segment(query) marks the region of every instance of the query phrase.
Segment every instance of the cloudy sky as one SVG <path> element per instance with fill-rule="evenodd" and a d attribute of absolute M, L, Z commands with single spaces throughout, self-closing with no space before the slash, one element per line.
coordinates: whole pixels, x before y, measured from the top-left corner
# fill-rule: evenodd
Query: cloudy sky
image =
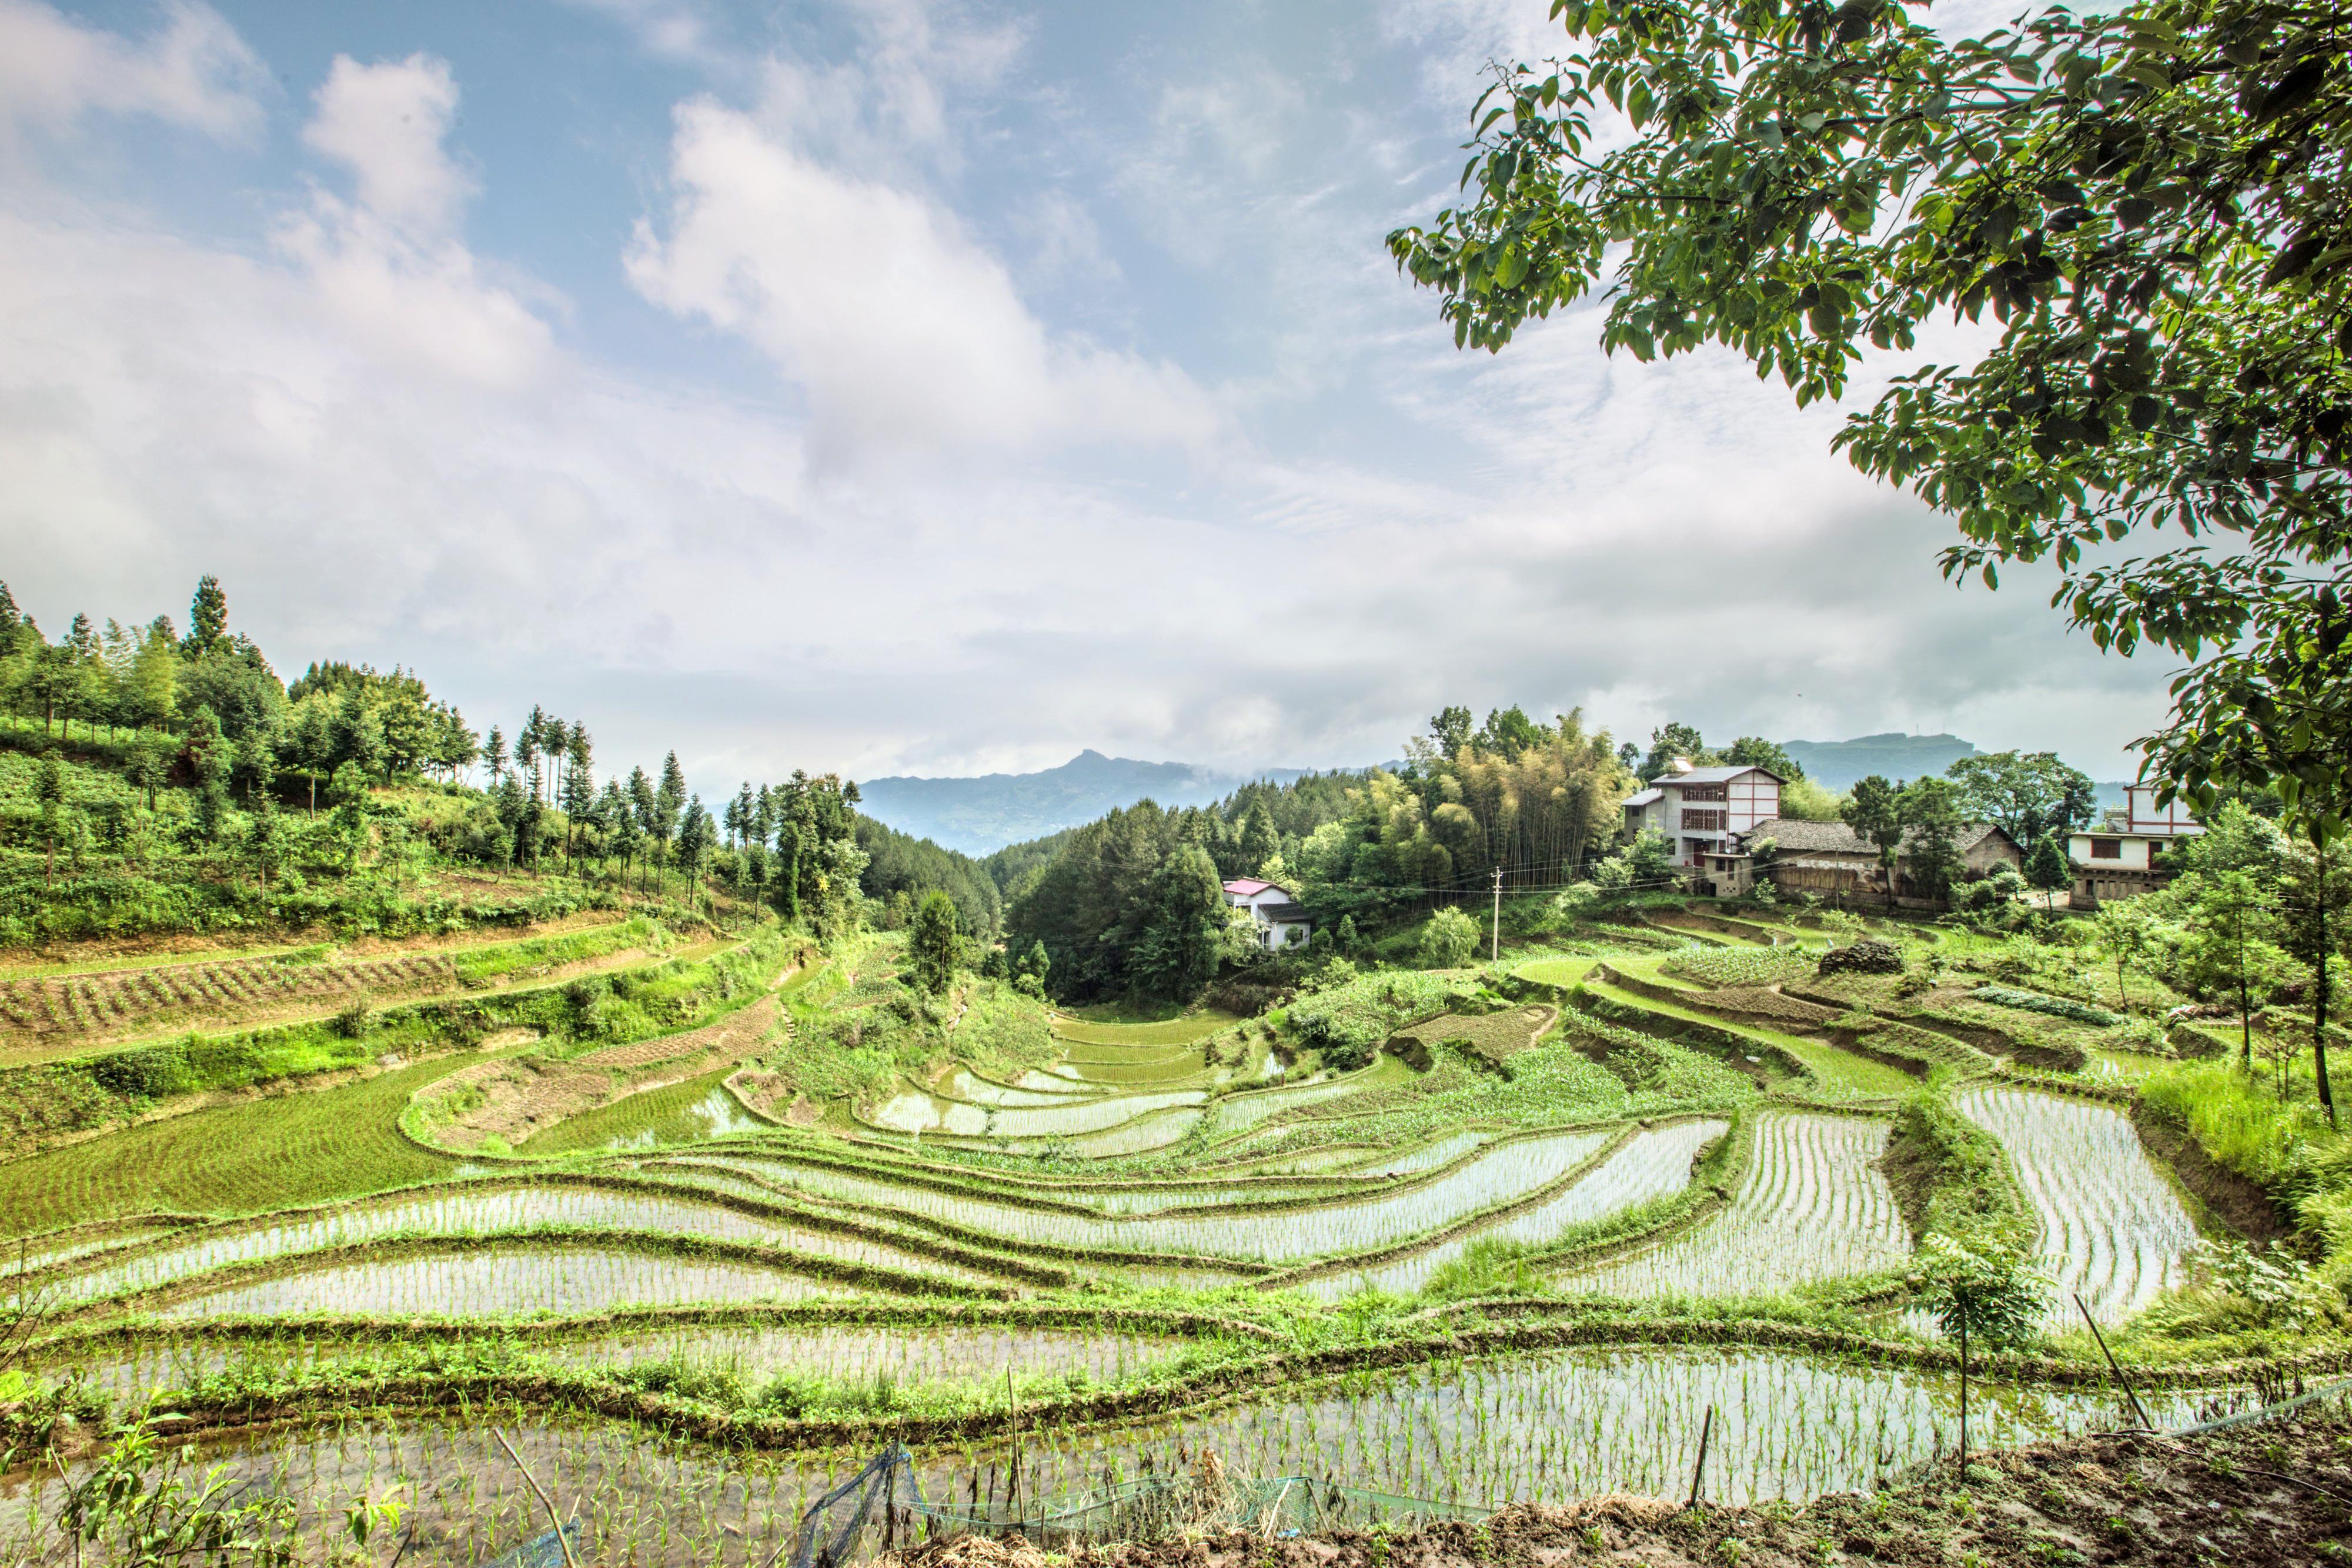
<path fill-rule="evenodd" d="M 1584 709 L 1624 736 L 1674 716 L 1724 738 L 1950 729 L 1989 747 L 2054 747 L 2106 779 L 2161 712 L 2162 665 L 2105 658 L 2060 627 L 2025 571 L 1999 595 L 1945 587 L 1932 562 L 1948 528 L 1828 454 L 1837 410 L 1807 410 L 1717 353 L 1647 367 L 1600 354 L 1592 313 L 1559 316 L 1498 358 L 1463 353 L 1384 256 L 1382 235 L 1448 202 L 1482 61 L 1550 51 L 1546 0 L 1201 0 L 1181 6 L 892 0 L 407 0 L 397 5 L 0 0 L 0 574 L 53 635 L 71 615 L 180 618 L 199 572 L 225 580 L 234 617 L 289 674 L 318 656 L 413 664 L 482 727 L 541 704 L 588 721 L 608 766 L 677 749 L 706 790 L 792 768 L 968 773 L 1056 764 L 1079 748 L 1230 766 L 1354 764 L 1386 757 L 1441 704 Z"/>

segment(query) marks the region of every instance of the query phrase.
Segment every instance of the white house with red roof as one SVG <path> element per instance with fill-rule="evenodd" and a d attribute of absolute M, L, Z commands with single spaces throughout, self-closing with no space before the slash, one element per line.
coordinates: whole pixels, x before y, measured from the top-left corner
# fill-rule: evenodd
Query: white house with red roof
<path fill-rule="evenodd" d="M 1305 908 L 1297 903 L 1293 891 L 1280 884 L 1257 879 L 1240 878 L 1223 883 L 1223 889 L 1229 905 L 1249 909 L 1262 944 L 1270 951 L 1305 944 L 1312 933 L 1313 919 Z"/>

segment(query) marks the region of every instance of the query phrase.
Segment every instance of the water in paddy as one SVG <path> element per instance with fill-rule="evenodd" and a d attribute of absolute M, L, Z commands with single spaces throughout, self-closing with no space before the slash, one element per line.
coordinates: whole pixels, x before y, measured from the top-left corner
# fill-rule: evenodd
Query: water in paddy
<path fill-rule="evenodd" d="M 165 1285 L 219 1266 L 408 1234 L 497 1233 L 551 1224 L 697 1236 L 772 1246 L 875 1267 L 976 1281 L 978 1274 L 858 1237 L 844 1236 L 682 1198 L 573 1186 L 551 1186 L 432 1192 L 387 1202 L 352 1205 L 280 1222 L 239 1223 L 212 1228 L 183 1242 L 142 1256 L 101 1263 L 60 1283 L 61 1296 L 81 1298 Z"/>
<path fill-rule="evenodd" d="M 1096 1434 L 1032 1428 L 1024 1439 L 1024 1496 L 1047 1500 L 1143 1473 L 1185 1470 L 1206 1450 L 1241 1477 L 1303 1475 L 1400 1494 L 1487 1507 L 1524 1499 L 1557 1502 L 1613 1490 L 1678 1496 L 1687 1486 L 1704 1411 L 1717 1406 L 1706 1491 L 1720 1501 L 1745 1502 L 1859 1488 L 1951 1447 L 1958 1427 L 1955 1386 L 1947 1379 L 1759 1352 L 1570 1351 L 1503 1362 L 1451 1363 L 1333 1380 L 1226 1409 Z M 491 1432 L 502 1424 L 533 1473 L 584 1525 L 583 1563 L 760 1564 L 786 1540 L 809 1500 L 866 1462 L 867 1449 L 817 1455 L 719 1452 L 622 1426 L 563 1423 L 500 1414 L 463 1419 L 348 1421 L 307 1433 L 241 1434 L 202 1457 L 227 1465 L 227 1478 L 298 1503 L 298 1531 L 317 1556 L 343 1528 L 342 1510 L 354 1497 L 409 1486 L 407 1563 L 436 1565 L 482 1563 L 544 1529 L 538 1503 Z M 1972 1437 L 1990 1446 L 2116 1425 L 2113 1403 L 2103 1395 L 1979 1388 L 1971 1411 Z M 926 1447 L 915 1455 L 926 1497 L 1002 1499 L 1008 1453 L 997 1448 Z M 39 1471 L 0 1496 L 0 1553 L 56 1549 L 38 1531 L 56 1514 L 58 1479 Z M 2150 1415 L 2169 1424 L 2193 1416 L 2193 1399 L 2161 1396 Z"/>
<path fill-rule="evenodd" d="M 709 1162 L 833 1198 L 890 1208 L 1026 1242 L 1125 1257 L 1203 1257 L 1269 1261 L 1295 1260 L 1392 1246 L 1543 1187 L 1564 1177 L 1606 1141 L 1601 1132 L 1571 1132 L 1535 1135 L 1489 1146 L 1454 1168 L 1375 1196 L 1294 1207 L 1234 1208 L 1215 1213 L 1113 1217 L 1047 1207 L 970 1192 L 946 1192 L 825 1166 L 772 1160 L 727 1159 Z"/>
<path fill-rule="evenodd" d="M 97 1387 L 120 1399 L 139 1400 L 153 1390 L 187 1388 L 223 1375 L 280 1375 L 327 1364 L 372 1364 L 386 1367 L 446 1364 L 455 1356 L 479 1363 L 530 1354 L 587 1369 L 666 1362 L 723 1373 L 752 1386 L 786 1371 L 847 1385 L 886 1378 L 904 1385 L 1001 1378 L 1011 1367 L 1023 1384 L 1078 1378 L 1096 1385 L 1116 1383 L 1181 1353 L 1184 1342 L 1128 1334 L 1010 1326 L 908 1327 L 677 1324 L 575 1336 L 546 1333 L 483 1336 L 467 1343 L 336 1336 L 243 1340 L 185 1339 L 44 1364 L 47 1375 L 77 1371 Z"/>
<path fill-rule="evenodd" d="M 1750 1166 L 1734 1199 L 1711 1218 L 1647 1251 L 1619 1259 L 1569 1277 L 1563 1283 L 1575 1291 L 1635 1297 L 1676 1294 L 1735 1296 L 1781 1290 L 1802 1283 L 1895 1266 L 1909 1255 L 1910 1235 L 1877 1163 L 1889 1133 L 1888 1124 L 1862 1118 L 1775 1111 L 1759 1115 Z"/>
<path fill-rule="evenodd" d="M 688 1105 L 663 1111 L 650 1106 L 645 1122 L 632 1130 L 614 1130 L 603 1146 L 614 1151 L 642 1150 L 667 1145 L 697 1143 L 767 1130 L 772 1124 L 753 1115 L 721 1087 L 714 1087 L 705 1095 Z"/>
<path fill-rule="evenodd" d="M 1014 1139 L 1074 1136 L 1100 1132 L 1173 1106 L 1200 1104 L 1206 1097 L 1205 1090 L 1191 1089 L 1137 1094 L 1037 1096 L 1034 1103 L 1020 1104 L 978 1104 L 911 1091 L 898 1094 L 875 1111 L 872 1119 L 878 1125 L 899 1133 L 941 1132 L 952 1136 Z"/>
<path fill-rule="evenodd" d="M 610 1247 L 480 1247 L 456 1253 L 343 1262 L 224 1288 L 182 1302 L 161 1314 L 168 1318 L 311 1313 L 479 1315 L 539 1312 L 577 1313 L 605 1311 L 620 1306 L 856 1294 L 855 1289 L 749 1264 L 636 1252 Z"/>
<path fill-rule="evenodd" d="M 1956 1107 L 1995 1136 L 2009 1155 L 2042 1227 L 2040 1260 L 2055 1286 L 2045 1304 L 2045 1326 L 2071 1326 L 2079 1322 L 2072 1294 L 2081 1292 L 2094 1315 L 2108 1323 L 2128 1317 L 2181 1278 L 2184 1260 L 2200 1240 L 2195 1225 L 2180 1199 L 2150 1160 L 2127 1116 L 2111 1107 L 2027 1090 L 1978 1087 L 1955 1096 Z"/>
<path fill-rule="evenodd" d="M 1572 1228 L 1686 1188 L 1699 1151 L 1727 1131 L 1728 1123 L 1712 1119 L 1682 1123 L 1641 1132 L 1561 1192 L 1541 1203 L 1397 1260 L 1363 1270 L 1328 1273 L 1307 1281 L 1303 1288 L 1327 1299 L 1370 1288 L 1404 1295 L 1420 1291 L 1438 1270 L 1479 1243 L 1500 1240 L 1537 1248 L 1558 1240 Z"/>

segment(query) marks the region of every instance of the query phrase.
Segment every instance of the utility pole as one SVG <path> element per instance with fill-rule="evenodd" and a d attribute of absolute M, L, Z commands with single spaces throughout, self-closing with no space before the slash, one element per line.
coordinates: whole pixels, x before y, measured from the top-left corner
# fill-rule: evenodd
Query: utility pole
<path fill-rule="evenodd" d="M 1494 871 L 1494 885 L 1493 889 L 1494 909 L 1491 940 L 1490 961 L 1499 962 L 1499 898 L 1503 877 L 1503 870 L 1498 865 Z"/>

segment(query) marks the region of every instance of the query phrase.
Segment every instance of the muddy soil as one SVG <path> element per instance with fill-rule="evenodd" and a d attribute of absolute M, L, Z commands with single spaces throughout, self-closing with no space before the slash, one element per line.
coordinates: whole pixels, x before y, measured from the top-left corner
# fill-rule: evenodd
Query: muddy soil
<path fill-rule="evenodd" d="M 1642 1564 L 1663 1568 L 1806 1568 L 1868 1563 L 1958 1568 L 2050 1568 L 2063 1564 L 2172 1565 L 2323 1563 L 2352 1555 L 2352 1421 L 2315 1406 L 2272 1422 L 2181 1438 L 2121 1435 L 2037 1445 L 1976 1458 L 1964 1487 L 1948 1458 L 1874 1495 L 1839 1494 L 1801 1506 L 1688 1509 L 1663 1500 L 1612 1495 L 1566 1508 L 1514 1505 L 1479 1524 L 1447 1523 L 1374 1536 L 1353 1531 L 1271 1540 L 1246 1531 L 1080 1551 L 1078 1568 L 1559 1568 L 1571 1564 Z M 961 1537 L 882 1559 L 882 1568 L 1044 1568 L 1048 1560 L 1031 1546 Z"/>

